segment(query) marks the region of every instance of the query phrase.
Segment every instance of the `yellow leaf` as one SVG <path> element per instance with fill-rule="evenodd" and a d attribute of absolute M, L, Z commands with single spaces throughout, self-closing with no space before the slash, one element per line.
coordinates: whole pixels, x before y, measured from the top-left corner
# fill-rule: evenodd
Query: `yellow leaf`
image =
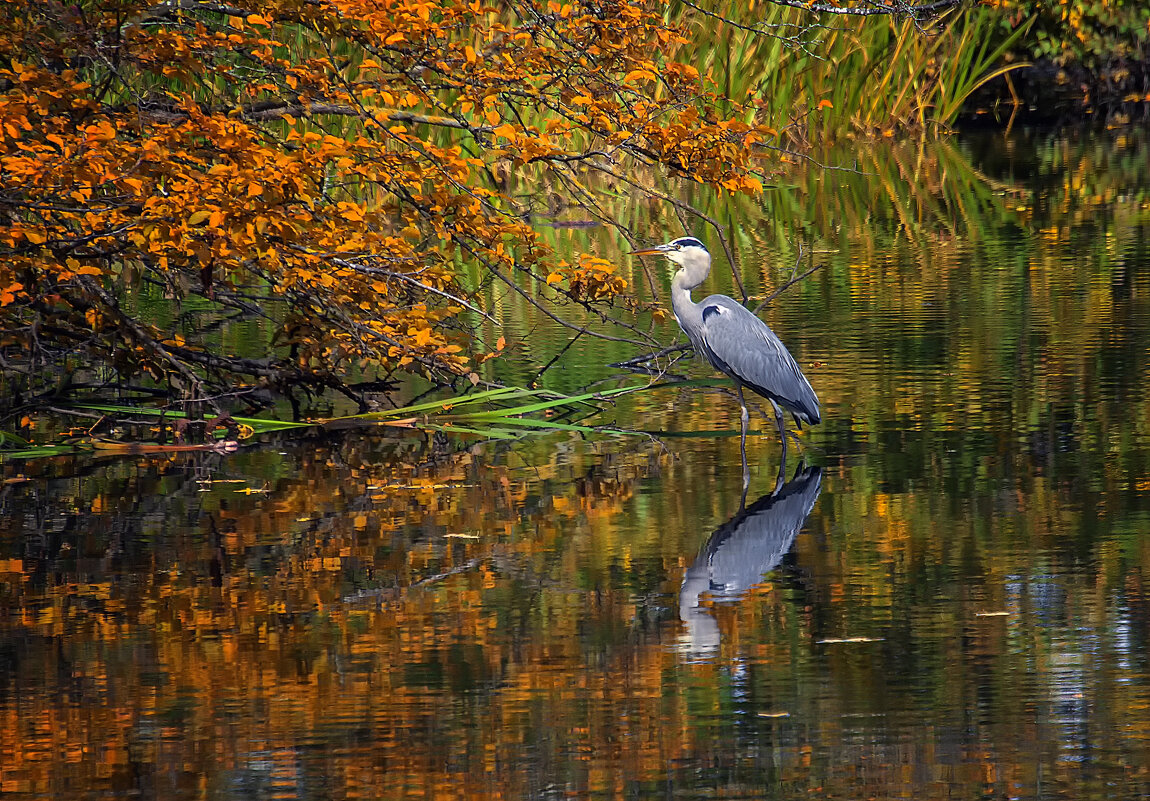
<path fill-rule="evenodd" d="M 405 40 L 405 36 L 403 32 L 398 31 L 388 36 L 385 40 L 385 45 L 391 45 Z"/>
<path fill-rule="evenodd" d="M 209 219 L 210 215 L 210 212 L 205 210 L 200 210 L 193 213 L 188 219 L 188 225 L 198 225 Z"/>
<path fill-rule="evenodd" d="M 248 185 L 247 190 L 247 195 L 250 197 L 254 197 L 260 195 L 262 192 L 262 187 L 257 182 L 253 182 Z"/>
<path fill-rule="evenodd" d="M 630 83 L 634 80 L 641 80 L 639 79 L 651 80 L 657 77 L 654 73 L 648 70 L 641 69 L 637 69 L 629 72 L 624 76 L 623 81 L 624 84 Z"/>
<path fill-rule="evenodd" d="M 493 133 L 508 139 L 514 139 L 516 131 L 515 127 L 509 124 L 503 124 L 494 129 Z"/>
<path fill-rule="evenodd" d="M 546 283 L 549 285 L 562 281 L 563 276 L 557 272 L 552 272 L 547 276 Z"/>
<path fill-rule="evenodd" d="M 473 63 L 477 61 L 477 56 L 475 50 L 470 46 L 465 46 L 465 58 L 468 63 Z"/>

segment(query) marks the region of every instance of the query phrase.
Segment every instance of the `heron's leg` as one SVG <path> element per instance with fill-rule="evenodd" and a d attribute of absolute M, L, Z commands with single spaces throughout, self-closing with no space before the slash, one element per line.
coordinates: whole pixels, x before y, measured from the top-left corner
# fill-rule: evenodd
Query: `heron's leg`
<path fill-rule="evenodd" d="M 786 445 L 784 439 L 784 444 L 775 486 L 771 494 L 772 496 L 776 496 L 781 490 L 785 483 L 786 479 L 787 453 Z"/>
<path fill-rule="evenodd" d="M 741 433 L 740 448 L 743 472 L 743 479 L 744 495 L 749 486 L 750 478 L 749 468 L 746 451 L 746 438 L 748 430 L 749 418 L 749 413 L 744 398 L 742 386 L 737 384 L 738 395 L 741 407 Z"/>
<path fill-rule="evenodd" d="M 773 399 L 768 399 L 773 409 L 779 434 L 784 449 L 785 451 L 787 434 L 785 426 L 784 417 L 782 411 Z"/>
<path fill-rule="evenodd" d="M 783 449 L 783 458 L 785 463 L 787 448 L 787 440 L 788 436 L 793 439 L 802 452 L 803 444 L 796 434 L 787 430 L 783 413 L 779 406 L 771 399 L 768 399 L 774 411 L 781 444 Z"/>

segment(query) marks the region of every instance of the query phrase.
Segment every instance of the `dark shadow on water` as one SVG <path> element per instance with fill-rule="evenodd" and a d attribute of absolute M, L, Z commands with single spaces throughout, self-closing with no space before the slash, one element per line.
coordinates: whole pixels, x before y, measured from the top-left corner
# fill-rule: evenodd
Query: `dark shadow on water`
<path fill-rule="evenodd" d="M 695 560 L 685 573 L 679 596 L 679 613 L 685 627 L 680 639 L 684 652 L 692 656 L 705 656 L 716 651 L 721 643 L 718 623 L 702 600 L 705 595 L 717 602 L 733 602 L 739 599 L 782 561 L 812 509 L 821 491 L 821 467 L 805 467 L 801 462 L 791 480 L 756 500 L 713 532 Z"/>

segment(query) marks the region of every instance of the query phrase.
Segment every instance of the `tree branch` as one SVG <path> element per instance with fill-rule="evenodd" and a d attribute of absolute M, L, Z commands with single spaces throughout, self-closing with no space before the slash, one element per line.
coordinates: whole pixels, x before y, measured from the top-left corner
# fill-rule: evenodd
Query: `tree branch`
<path fill-rule="evenodd" d="M 890 5 L 873 5 L 865 7 L 842 7 L 818 3 L 809 3 L 804 0 L 768 0 L 771 4 L 800 9 L 805 11 L 850 16 L 906 15 L 917 19 L 935 15 L 944 10 L 961 4 L 962 0 L 938 0 L 920 5 L 912 3 L 896 2 Z M 699 8 L 688 0 L 684 0 L 685 4 L 695 8 Z"/>

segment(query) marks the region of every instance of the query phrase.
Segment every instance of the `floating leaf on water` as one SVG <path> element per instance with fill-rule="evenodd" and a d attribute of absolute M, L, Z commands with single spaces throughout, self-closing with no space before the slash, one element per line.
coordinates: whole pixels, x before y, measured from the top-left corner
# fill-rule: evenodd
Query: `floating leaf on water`
<path fill-rule="evenodd" d="M 859 643 L 881 642 L 886 638 L 858 637 L 852 637 L 850 638 L 828 638 L 816 641 L 816 644 L 836 644 Z"/>
<path fill-rule="evenodd" d="M 261 487 L 246 487 L 238 489 L 232 491 L 239 494 L 245 494 L 249 495 L 254 494 L 268 493 L 270 489 L 269 485 L 266 483 Z"/>

